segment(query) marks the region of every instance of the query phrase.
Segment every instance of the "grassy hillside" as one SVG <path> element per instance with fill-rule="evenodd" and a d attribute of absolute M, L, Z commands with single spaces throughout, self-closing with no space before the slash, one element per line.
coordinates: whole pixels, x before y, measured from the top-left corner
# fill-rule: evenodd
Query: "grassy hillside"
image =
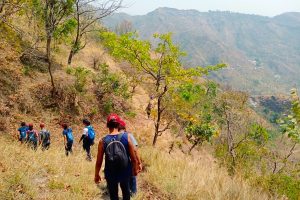
<path fill-rule="evenodd" d="M 64 65 L 67 52 L 64 47 L 55 53 L 55 62 L 58 66 L 53 73 L 61 95 L 61 99 L 51 99 L 49 89 L 50 85 L 48 75 L 39 69 L 40 65 L 36 68 L 31 65 L 24 65 L 19 58 L 23 55 L 21 40 L 16 38 L 16 47 L 7 39 L 1 41 L 0 51 L 1 59 L 0 69 L 5 73 L 1 73 L 1 101 L 0 164 L 0 199 L 108 199 L 105 190 L 105 180 L 98 186 L 93 183 L 95 160 L 88 162 L 84 159 L 85 154 L 78 142 L 82 129 L 80 122 L 81 118 L 88 116 L 93 118 L 94 124 L 97 134 L 97 141 L 106 133 L 104 116 L 96 108 L 96 115 L 90 115 L 92 110 L 98 105 L 93 89 L 89 83 L 85 94 L 73 93 L 70 89 L 75 85 L 75 77 L 67 73 L 68 67 Z M 148 103 L 147 99 L 148 95 L 143 87 L 138 87 L 130 103 L 135 117 L 122 114 L 128 125 L 128 129 L 134 133 L 140 144 L 140 151 L 145 168 L 139 177 L 139 194 L 133 199 L 194 199 L 266 199 L 270 197 L 266 193 L 252 187 L 239 176 L 232 177 L 227 174 L 226 168 L 220 167 L 211 154 L 205 151 L 198 152 L 193 155 L 184 154 L 177 149 L 170 154 L 166 152 L 173 139 L 173 135 L 169 132 L 159 139 L 159 146 L 155 149 L 150 146 L 153 132 L 153 122 L 145 117 L 144 110 Z M 43 153 L 40 149 L 36 152 L 17 142 L 16 129 L 21 121 L 32 122 L 37 126 L 42 120 L 52 132 L 52 142 L 50 150 Z M 109 70 L 121 72 L 121 66 L 108 56 L 103 54 L 103 50 L 95 43 L 84 49 L 74 60 L 73 66 L 82 66 L 94 72 L 92 61 L 95 55 L 100 56 L 102 60 L 109 64 Z M 65 157 L 61 135 L 61 128 L 56 124 L 62 120 L 69 122 L 73 128 L 75 137 L 74 152 L 70 157 Z M 92 154 L 95 159 L 96 153 L 96 145 L 94 145 Z"/>
<path fill-rule="evenodd" d="M 201 66 L 212 65 L 221 62 L 227 63 L 229 67 L 221 72 L 212 76 L 216 80 L 242 90 L 251 92 L 253 94 L 264 94 L 287 93 L 292 86 L 300 84 L 296 75 L 300 72 L 298 64 L 300 60 L 299 54 L 300 36 L 300 17 L 299 13 L 287 13 L 272 18 L 254 15 L 250 15 L 226 12 L 200 12 L 193 10 L 179 10 L 167 8 L 160 8 L 143 16 L 131 16 L 124 14 L 117 14 L 104 20 L 105 24 L 113 29 L 124 20 L 130 21 L 135 29 L 139 32 L 142 38 L 146 39 L 150 39 L 153 33 L 173 32 L 175 41 L 190 55 L 184 61 L 187 66 L 203 65 Z"/>
<path fill-rule="evenodd" d="M 299 181 L 299 159 L 296 155 L 299 145 L 287 137 L 270 137 L 278 135 L 272 133 L 272 126 L 249 106 L 249 97 L 247 93 L 221 89 L 218 85 L 202 76 L 195 71 L 183 68 L 177 60 L 177 51 L 168 35 L 163 36 L 175 53 L 174 63 L 170 62 L 170 52 L 155 53 L 161 55 L 161 59 L 156 59 L 150 46 L 143 47 L 142 42 L 123 35 L 126 42 L 139 42 L 133 56 L 126 54 L 134 47 L 122 42 L 118 36 L 101 30 L 94 31 L 86 35 L 86 46 L 76 54 L 71 65 L 66 65 L 73 32 L 61 38 L 55 38 L 51 50 L 52 71 L 55 91 L 51 86 L 47 63 L 49 59 L 45 58 L 45 30 L 39 28 L 44 22 L 34 22 L 40 32 L 36 32 L 27 26 L 33 21 L 20 13 L 8 19 L 19 31 L 0 23 L 0 152 L 0 198 L 7 199 L 107 199 L 105 181 L 98 185 L 93 184 L 93 178 L 97 145 L 92 148 L 93 162 L 87 162 L 84 158 L 85 153 L 78 142 L 83 129 L 82 118 L 90 119 L 97 134 L 96 144 L 107 132 L 105 125 L 106 117 L 109 113 L 116 112 L 127 122 L 127 130 L 134 134 L 139 143 L 139 150 L 145 168 L 139 176 L 139 193 L 134 199 L 188 200 L 209 199 L 286 199 L 285 196 L 297 200 L 300 194 Z M 49 151 L 33 151 L 26 146 L 17 142 L 17 129 L 21 121 L 34 124 L 37 129 L 39 122 L 44 122 L 52 134 L 52 143 Z M 158 80 L 164 80 L 165 84 L 161 93 L 153 99 L 154 106 L 148 119 L 145 111 L 153 92 L 154 86 L 159 84 L 145 74 L 135 68 L 135 61 L 131 65 L 123 60 L 130 58 L 135 59 L 139 50 L 146 50 L 141 53 L 143 62 L 138 61 L 143 67 L 146 62 L 148 68 L 159 66 Z M 72 127 L 75 140 L 73 156 L 65 157 L 60 122 L 67 122 Z M 270 112 L 278 111 L 277 101 L 272 95 L 269 99 L 252 99 L 252 103 L 263 102 Z M 167 126 L 157 132 L 159 137 L 154 148 L 152 144 L 155 128 L 155 122 Z M 108 48 L 107 41 L 116 50 L 122 50 L 119 57 Z M 33 31 L 42 38 L 30 37 Z M 102 36 L 106 34 L 116 36 L 110 39 Z M 162 121 L 156 121 L 163 112 Z M 173 79 L 165 78 L 173 74 Z M 30 11 L 24 10 L 30 17 Z M 25 22 L 19 27 L 19 21 Z M 300 105 L 298 101 L 292 105 Z"/>
<path fill-rule="evenodd" d="M 93 181 L 94 169 L 94 162 L 88 162 L 85 160 L 84 153 L 80 146 L 76 144 L 72 155 L 68 157 L 64 156 L 64 151 L 62 143 L 54 142 L 49 150 L 44 152 L 40 150 L 36 152 L 29 149 L 24 145 L 21 145 L 11 138 L 3 135 L 0 138 L 1 161 L 0 164 L 0 195 L 1 199 L 95 199 L 108 199 L 104 179 L 99 185 L 95 185 Z M 267 195 L 250 187 L 239 178 L 232 178 L 228 176 L 226 170 L 218 167 L 211 157 L 203 152 L 202 156 L 187 157 L 178 153 L 170 155 L 161 151 L 156 150 L 151 147 L 143 147 L 140 149 L 145 166 L 144 172 L 138 177 L 139 185 L 139 194 L 133 199 L 170 199 L 174 200 L 187 199 L 193 200 L 200 199 L 268 199 Z M 95 148 L 93 148 L 93 155 L 95 155 Z"/>

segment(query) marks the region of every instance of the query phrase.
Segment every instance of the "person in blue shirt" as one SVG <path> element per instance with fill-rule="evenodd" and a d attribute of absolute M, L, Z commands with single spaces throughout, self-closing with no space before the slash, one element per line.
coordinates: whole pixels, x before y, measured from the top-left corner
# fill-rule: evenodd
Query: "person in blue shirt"
<path fill-rule="evenodd" d="M 70 154 L 68 153 L 72 153 L 72 147 L 74 138 L 73 135 L 72 130 L 73 129 L 69 128 L 68 124 L 64 123 L 65 124 L 62 124 L 63 131 L 62 134 L 64 139 L 65 153 L 67 157 Z"/>
<path fill-rule="evenodd" d="M 23 143 L 26 141 L 26 136 L 28 129 L 28 127 L 24 121 L 23 123 L 22 121 L 21 126 L 18 130 L 19 134 L 19 140 L 22 144 Z"/>

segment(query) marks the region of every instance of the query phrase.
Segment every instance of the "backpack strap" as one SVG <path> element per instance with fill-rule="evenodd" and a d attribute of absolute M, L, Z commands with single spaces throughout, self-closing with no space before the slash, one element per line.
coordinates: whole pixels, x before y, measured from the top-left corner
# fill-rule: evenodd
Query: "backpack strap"
<path fill-rule="evenodd" d="M 104 150 L 105 150 L 109 143 L 113 141 L 115 141 L 113 140 L 115 139 L 111 140 L 106 136 L 102 138 L 102 139 L 104 146 Z M 120 141 L 121 141 L 122 137 L 123 137 L 124 133 L 121 133 L 117 135 L 117 139 L 115 140 Z"/>
<path fill-rule="evenodd" d="M 121 141 L 122 138 L 125 133 L 120 133 L 119 135 L 118 133 L 117 140 L 117 141 Z"/>

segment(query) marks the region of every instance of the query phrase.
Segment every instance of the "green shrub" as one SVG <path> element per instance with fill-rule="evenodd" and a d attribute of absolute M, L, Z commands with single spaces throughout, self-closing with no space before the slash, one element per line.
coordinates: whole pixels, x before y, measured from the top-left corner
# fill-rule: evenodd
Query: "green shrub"
<path fill-rule="evenodd" d="M 128 105 L 127 101 L 131 96 L 131 94 L 128 89 L 128 85 L 126 77 L 124 77 L 119 74 L 110 72 L 108 68 L 109 67 L 107 64 L 103 64 L 99 66 L 100 68 L 100 72 L 94 77 L 93 81 L 95 84 L 95 93 L 97 97 L 97 99 L 99 103 L 99 108 L 102 113 L 107 114 L 113 111 L 124 112 L 128 111 Z"/>
<path fill-rule="evenodd" d="M 105 114 L 108 114 L 112 112 L 113 110 L 113 102 L 112 101 L 108 101 L 104 103 L 103 108 Z"/>
<path fill-rule="evenodd" d="M 56 189 L 63 189 L 64 187 L 64 183 L 61 182 L 54 179 L 53 179 L 49 181 L 48 186 L 49 188 L 53 190 Z"/>
<path fill-rule="evenodd" d="M 90 76 L 91 71 L 83 67 L 74 67 L 76 68 L 67 67 L 66 72 L 68 74 L 75 76 L 76 80 L 75 78 L 74 88 L 75 88 L 77 92 L 81 93 L 85 93 L 86 91 L 85 87 L 88 79 L 89 74 Z"/>
<path fill-rule="evenodd" d="M 25 65 L 26 66 L 23 66 L 22 70 L 22 74 L 26 76 L 29 76 L 31 71 L 31 68 L 29 66 Z"/>
<path fill-rule="evenodd" d="M 127 116 L 131 118 L 134 118 L 136 115 L 136 113 L 132 111 L 127 111 L 125 112 L 126 116 Z"/>
<path fill-rule="evenodd" d="M 291 200 L 298 200 L 300 197 L 300 180 L 285 174 L 279 174 L 274 174 L 267 176 L 257 178 L 256 183 L 262 186 L 273 194 L 278 194 L 283 195 L 287 197 Z"/>

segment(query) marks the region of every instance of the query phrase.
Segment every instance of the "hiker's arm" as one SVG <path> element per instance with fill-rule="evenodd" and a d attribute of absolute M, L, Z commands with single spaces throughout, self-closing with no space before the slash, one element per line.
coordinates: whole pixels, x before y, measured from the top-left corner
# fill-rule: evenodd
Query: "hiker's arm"
<path fill-rule="evenodd" d="M 130 158 L 132 162 L 133 174 L 135 176 L 137 175 L 139 170 L 138 169 L 138 162 L 135 151 L 135 148 L 130 138 L 131 137 L 128 137 L 128 141 L 129 147 Z"/>
<path fill-rule="evenodd" d="M 83 135 L 82 135 L 79 141 L 79 143 L 87 136 Z"/>
<path fill-rule="evenodd" d="M 139 172 L 142 171 L 142 163 L 140 157 L 138 153 L 138 144 L 136 140 L 132 134 L 129 134 L 131 141 L 133 144 L 135 148 L 134 147 L 135 153 L 135 154 L 137 158 L 138 168 L 139 166 L 138 170 Z"/>
<path fill-rule="evenodd" d="M 64 142 L 64 146 L 66 146 L 66 135 L 63 135 Z"/>
<path fill-rule="evenodd" d="M 99 174 L 101 169 L 103 160 L 104 152 L 103 141 L 101 140 L 99 141 L 98 150 L 97 159 L 95 169 L 95 177 L 94 179 L 95 183 L 99 183 L 101 180 L 101 178 Z"/>
<path fill-rule="evenodd" d="M 41 138 L 39 133 L 37 132 L 35 133 L 37 138 L 38 138 L 39 146 L 41 143 Z"/>
<path fill-rule="evenodd" d="M 137 148 L 135 148 L 135 152 L 137 160 L 138 165 L 139 169 L 138 167 L 138 172 L 141 172 L 143 167 L 140 157 L 138 153 Z"/>

